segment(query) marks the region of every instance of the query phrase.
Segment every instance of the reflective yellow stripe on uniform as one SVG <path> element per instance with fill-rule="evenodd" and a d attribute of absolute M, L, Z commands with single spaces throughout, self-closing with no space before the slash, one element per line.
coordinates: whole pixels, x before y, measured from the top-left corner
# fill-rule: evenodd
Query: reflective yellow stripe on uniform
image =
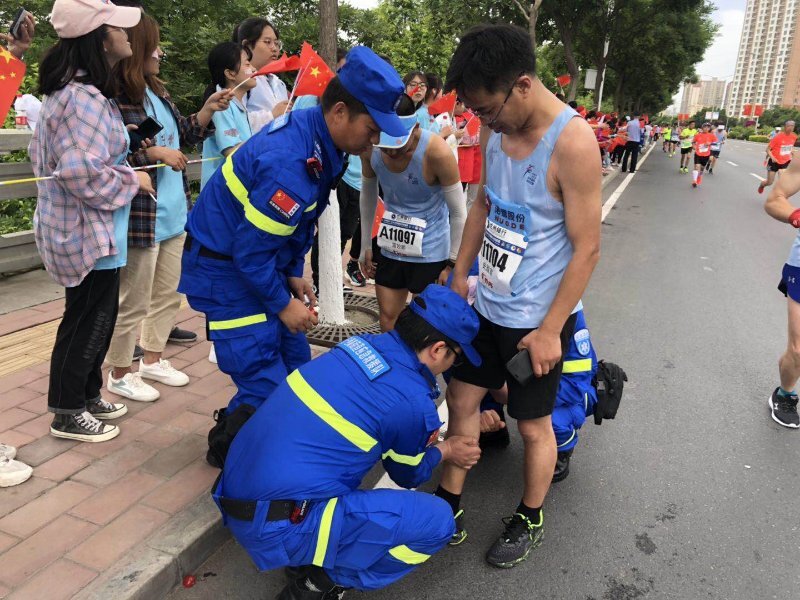
<path fill-rule="evenodd" d="M 291 235 L 296 230 L 296 226 L 287 225 L 279 222 L 273 219 L 261 212 L 252 205 L 249 199 L 248 190 L 236 175 L 233 166 L 233 156 L 236 150 L 234 150 L 226 159 L 222 167 L 222 172 L 227 186 L 232 195 L 241 203 L 244 209 L 246 219 L 257 228 L 271 234 L 285 237 Z"/>
<path fill-rule="evenodd" d="M 404 563 L 413 565 L 420 564 L 426 561 L 430 558 L 430 555 L 414 551 L 404 545 L 400 545 L 389 550 L 390 555 Z"/>
<path fill-rule="evenodd" d="M 413 456 L 399 454 L 390 449 L 388 451 L 382 454 L 382 459 L 391 458 L 394 462 L 407 465 L 415 466 L 419 465 L 425 456 L 425 452 Z"/>
<path fill-rule="evenodd" d="M 561 444 L 557 444 L 557 448 L 560 448 L 568 444 L 575 438 L 576 434 L 576 429 L 575 431 L 574 427 L 571 435 L 568 440 L 567 440 Z"/>
<path fill-rule="evenodd" d="M 267 315 L 263 313 L 262 314 L 258 314 L 234 319 L 221 321 L 209 321 L 209 329 L 213 331 L 220 330 L 227 330 L 246 326 L 258 323 L 262 323 L 267 321 Z"/>
<path fill-rule="evenodd" d="M 313 559 L 312 564 L 319 567 L 324 565 L 329 540 L 333 517 L 338 498 L 332 498 L 327 503 L 322 515 L 317 538 L 317 542 Z"/>
<path fill-rule="evenodd" d="M 563 374 L 565 374 L 591 371 L 592 365 L 592 360 L 589 358 L 585 359 L 564 361 L 562 371 Z"/>
<path fill-rule="evenodd" d="M 309 409 L 346 439 L 364 452 L 369 452 L 378 442 L 363 430 L 343 417 L 315 390 L 311 387 L 297 369 L 287 377 L 287 382 L 292 390 Z"/>
<path fill-rule="evenodd" d="M 310 212 L 316 209 L 317 205 L 317 204 L 315 201 L 314 203 L 305 209 L 304 212 Z"/>

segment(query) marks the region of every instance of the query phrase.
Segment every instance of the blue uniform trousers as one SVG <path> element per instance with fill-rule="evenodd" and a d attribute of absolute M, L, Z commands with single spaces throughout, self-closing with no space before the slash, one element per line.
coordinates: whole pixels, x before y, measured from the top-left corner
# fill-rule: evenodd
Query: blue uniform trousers
<path fill-rule="evenodd" d="M 412 491 L 380 489 L 350 492 L 332 500 L 315 502 L 302 522 L 296 525 L 286 521 L 265 521 L 269 501 L 259 501 L 253 522 L 245 522 L 223 515 L 224 520 L 236 539 L 246 550 L 258 567 L 263 570 L 291 566 L 315 565 L 323 567 L 330 578 L 338 585 L 364 590 L 379 589 L 397 581 L 446 545 L 454 532 L 454 521 L 451 509 L 445 501 L 430 494 Z"/>
<path fill-rule="evenodd" d="M 199 244 L 194 244 L 191 250 L 185 250 L 182 259 L 183 271 L 179 290 L 186 295 L 190 306 L 206 315 L 210 339 L 214 342 L 218 365 L 221 371 L 229 375 L 237 386 L 237 392 L 228 405 L 228 414 L 245 402 L 257 408 L 286 377 L 291 371 L 311 360 L 310 347 L 304 333 L 292 334 L 276 315 L 266 314 L 263 304 L 249 288 L 247 283 L 235 271 L 232 262 L 198 255 Z"/>

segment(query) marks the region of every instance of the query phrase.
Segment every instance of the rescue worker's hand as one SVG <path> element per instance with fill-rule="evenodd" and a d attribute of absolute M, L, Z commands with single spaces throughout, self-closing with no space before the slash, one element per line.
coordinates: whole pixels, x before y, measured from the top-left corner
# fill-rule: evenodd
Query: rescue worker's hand
<path fill-rule="evenodd" d="M 317 302 L 317 298 L 314 293 L 312 285 L 306 280 L 300 277 L 288 277 L 287 280 L 290 290 L 295 297 L 305 303 L 305 297 L 308 298 L 311 307 L 315 306 Z"/>
<path fill-rule="evenodd" d="M 527 348 L 529 353 L 534 374 L 537 378 L 549 373 L 557 364 L 561 358 L 561 344 L 559 332 L 555 332 L 540 328 L 532 331 L 520 340 L 516 348 L 520 349 Z"/>
<path fill-rule="evenodd" d="M 271 112 L 272 112 L 273 118 L 277 118 L 285 113 L 289 107 L 289 101 L 281 101 L 274 106 Z"/>
<path fill-rule="evenodd" d="M 455 273 L 450 284 L 450 288 L 464 299 L 467 300 L 469 291 L 469 283 L 467 277 L 459 277 Z"/>
<path fill-rule="evenodd" d="M 181 171 L 185 169 L 187 165 L 188 159 L 180 150 L 159 146 L 146 148 L 146 154 L 149 160 L 163 163 L 171 167 L 173 171 Z"/>
<path fill-rule="evenodd" d="M 469 469 L 477 463 L 481 455 L 481 451 L 476 438 L 467 436 L 453 435 L 448 438 L 443 442 L 437 445 L 442 453 L 443 460 L 450 462 L 459 467 L 465 469 Z"/>
<path fill-rule="evenodd" d="M 155 193 L 155 189 L 153 185 L 152 180 L 146 172 L 142 171 L 136 171 L 136 174 L 139 180 L 139 191 L 142 193 L 146 193 L 151 194 Z"/>
<path fill-rule="evenodd" d="M 374 280 L 377 264 L 377 263 L 373 261 L 373 254 L 372 249 L 366 249 L 363 254 L 364 254 L 364 258 L 360 262 L 361 269 L 364 275 L 368 278 L 373 278 Z"/>
<path fill-rule="evenodd" d="M 437 284 L 444 286 L 446 286 L 449 276 L 452 270 L 449 266 L 446 266 L 440 273 L 437 279 Z"/>
<path fill-rule="evenodd" d="M 500 419 L 498 413 L 494 410 L 490 409 L 480 413 L 480 432 L 483 433 L 496 432 L 506 427 L 506 423 Z"/>
<path fill-rule="evenodd" d="M 315 313 L 311 310 L 300 300 L 296 298 L 292 298 L 289 303 L 278 315 L 279 319 L 284 323 L 291 333 L 305 333 L 317 325 L 318 319 Z"/>

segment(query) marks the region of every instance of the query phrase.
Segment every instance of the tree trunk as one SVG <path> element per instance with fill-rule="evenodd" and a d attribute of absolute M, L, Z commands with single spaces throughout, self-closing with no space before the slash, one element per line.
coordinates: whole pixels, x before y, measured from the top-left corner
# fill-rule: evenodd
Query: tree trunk
<path fill-rule="evenodd" d="M 536 50 L 537 43 L 536 38 L 536 26 L 538 19 L 540 8 L 543 0 L 535 0 L 530 4 L 529 23 L 529 30 L 533 49 Z"/>
<path fill-rule="evenodd" d="M 624 99 L 623 95 L 624 85 L 624 76 L 622 73 L 618 73 L 618 79 L 614 96 L 616 109 L 617 113 L 620 114 L 623 112 L 623 103 Z"/>
<path fill-rule="evenodd" d="M 336 0 L 319 0 L 320 20 L 320 54 L 330 68 L 335 69 L 336 58 L 337 36 L 338 4 Z"/>
<path fill-rule="evenodd" d="M 561 31 L 562 43 L 564 47 L 565 59 L 568 71 L 571 77 L 571 82 L 568 89 L 567 97 L 567 101 L 571 101 L 575 99 L 577 91 L 579 72 L 573 50 L 572 37 L 572 32 L 565 27 L 558 26 Z"/>
<path fill-rule="evenodd" d="M 320 308 L 319 319 L 322 324 L 341 325 L 346 323 L 342 290 L 343 277 L 340 242 L 339 208 L 335 191 L 330 192 L 330 203 L 318 221 L 319 261 L 319 282 Z M 332 69 L 335 69 L 337 37 L 337 0 L 319 0 L 320 18 L 320 55 Z"/>

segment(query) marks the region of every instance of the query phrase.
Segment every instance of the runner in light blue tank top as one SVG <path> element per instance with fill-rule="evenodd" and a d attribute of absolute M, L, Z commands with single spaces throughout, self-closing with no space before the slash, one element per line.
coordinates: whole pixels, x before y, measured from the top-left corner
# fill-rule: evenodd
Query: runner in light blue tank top
<path fill-rule="evenodd" d="M 379 180 L 384 193 L 385 214 L 378 235 L 378 243 L 383 254 L 400 261 L 427 263 L 448 260 L 450 252 L 449 212 L 440 186 L 428 186 L 423 175 L 424 156 L 431 139 L 435 134 L 428 130 L 421 130 L 419 141 L 408 166 L 402 173 L 392 172 L 385 164 L 380 149 L 374 147 L 370 163 Z M 392 213 L 415 220 L 406 228 L 392 228 Z M 420 234 L 416 240 L 407 235 L 408 231 Z"/>
<path fill-rule="evenodd" d="M 567 106 L 554 121 L 532 153 L 523 160 L 510 159 L 501 148 L 502 135 L 492 135 L 486 146 L 486 192 L 491 205 L 484 242 L 479 257 L 481 272 L 475 306 L 479 312 L 492 322 L 509 328 L 534 328 L 539 327 L 554 298 L 564 272 L 572 256 L 572 248 L 566 229 L 563 204 L 553 198 L 547 188 L 546 176 L 555 144 L 564 127 L 577 113 Z M 573 313 L 582 308 L 580 302 Z"/>

